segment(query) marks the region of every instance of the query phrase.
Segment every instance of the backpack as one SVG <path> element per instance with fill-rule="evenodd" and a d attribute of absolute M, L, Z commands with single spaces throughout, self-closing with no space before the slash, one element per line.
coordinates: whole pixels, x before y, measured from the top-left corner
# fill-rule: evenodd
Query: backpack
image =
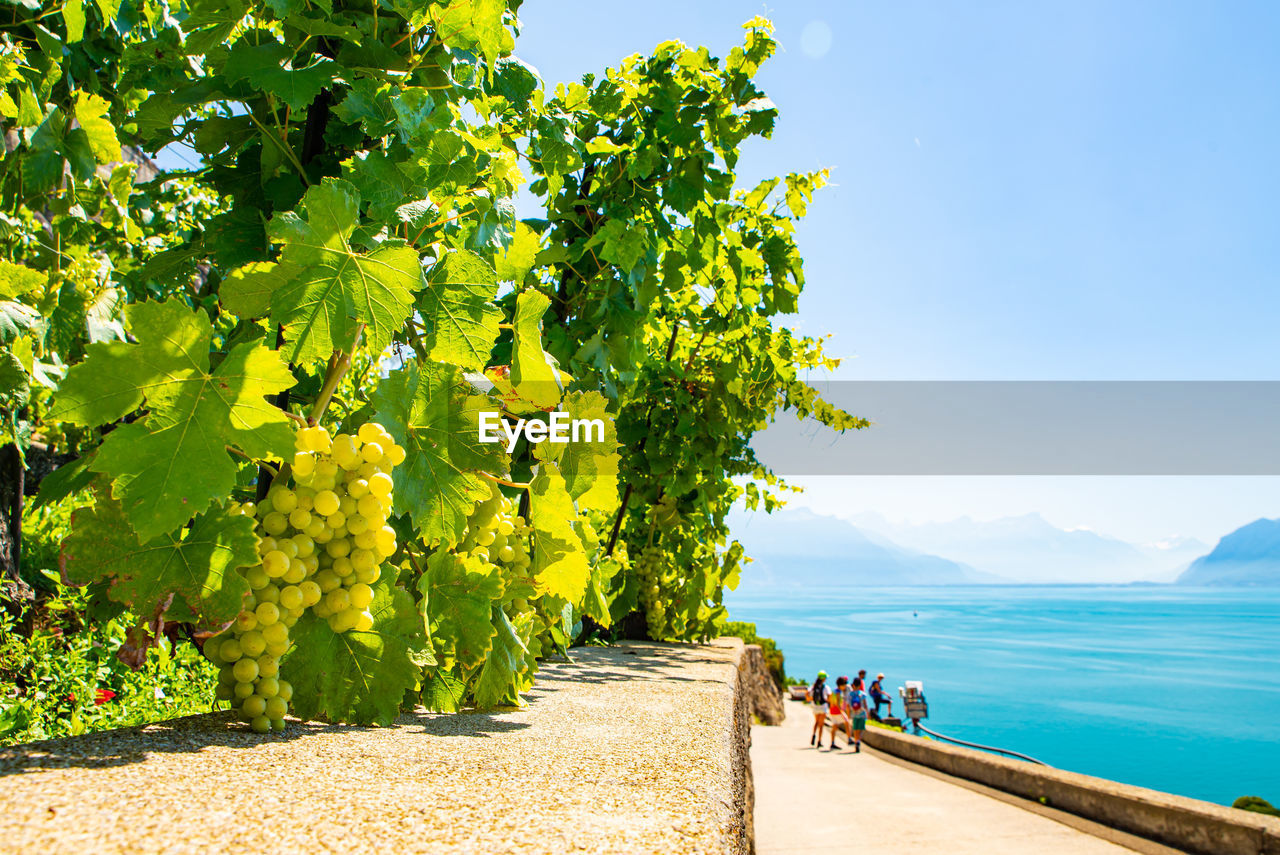
<path fill-rule="evenodd" d="M 863 695 L 861 691 L 850 691 L 850 704 L 856 716 L 859 712 L 864 709 Z"/>
<path fill-rule="evenodd" d="M 826 703 L 828 698 L 828 690 L 824 681 L 815 681 L 810 691 L 812 702 L 816 705 Z"/>

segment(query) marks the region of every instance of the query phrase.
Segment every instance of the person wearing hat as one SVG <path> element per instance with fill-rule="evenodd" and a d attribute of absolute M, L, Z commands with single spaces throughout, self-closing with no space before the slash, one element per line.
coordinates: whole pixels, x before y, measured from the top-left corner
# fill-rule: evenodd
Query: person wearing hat
<path fill-rule="evenodd" d="M 874 717 L 879 720 L 881 702 L 888 705 L 887 711 L 888 715 L 892 716 L 892 700 L 890 696 L 883 691 L 882 682 L 885 676 L 883 673 L 879 673 L 874 681 L 870 685 L 869 692 L 871 700 L 874 705 Z"/>
<path fill-rule="evenodd" d="M 809 700 L 813 705 L 815 719 L 811 739 L 811 744 L 821 749 L 822 743 L 823 729 L 825 725 L 829 695 L 829 691 L 825 683 L 827 676 L 825 671 L 820 670 L 815 681 L 810 689 Z M 832 739 L 834 743 L 834 732 Z"/>

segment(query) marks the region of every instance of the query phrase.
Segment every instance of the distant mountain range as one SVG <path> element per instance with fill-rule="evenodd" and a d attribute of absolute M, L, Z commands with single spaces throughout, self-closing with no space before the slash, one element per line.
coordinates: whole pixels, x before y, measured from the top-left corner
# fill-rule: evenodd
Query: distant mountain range
<path fill-rule="evenodd" d="M 1210 553 L 1196 560 L 1177 579 L 1178 584 L 1212 586 L 1280 586 L 1280 520 L 1259 519 L 1240 528 L 1222 538 Z"/>
<path fill-rule="evenodd" d="M 939 585 L 1005 581 L 957 562 L 904 548 L 880 538 L 868 535 L 847 521 L 814 513 L 806 509 L 786 509 L 770 515 L 736 512 L 730 523 L 736 537 L 754 560 L 744 574 L 743 588 L 791 586 L 810 587 L 832 584 L 889 585 Z"/>
<path fill-rule="evenodd" d="M 948 522 L 915 524 L 891 522 L 876 514 L 861 514 L 850 520 L 822 515 L 804 508 L 789 508 L 771 514 L 735 511 L 728 520 L 735 535 L 755 562 L 744 572 L 744 587 L 817 586 L 828 584 L 887 585 L 942 585 L 988 583 L 1023 584 L 1075 583 L 1080 584 L 1167 583 L 1213 586 L 1280 586 L 1280 520 L 1259 519 L 1223 537 L 1213 549 L 1198 540 L 1183 538 L 1152 544 L 1134 544 L 1084 529 L 1066 530 L 1053 526 L 1036 513 L 984 522 L 965 517 Z"/>
<path fill-rule="evenodd" d="M 917 524 L 892 523 L 877 514 L 861 514 L 851 520 L 859 529 L 876 533 L 914 551 L 940 555 L 1017 583 L 1099 583 L 1172 582 L 1193 560 L 1207 552 L 1208 545 L 1188 537 L 1155 544 L 1134 544 L 1085 529 L 1066 530 L 1053 526 L 1038 514 L 1032 513 L 982 522 L 965 516 L 954 521 Z"/>
<path fill-rule="evenodd" d="M 877 514 L 864 514 L 848 520 L 822 515 L 803 508 L 786 509 L 773 514 L 736 512 L 729 518 L 732 530 L 754 560 L 743 577 L 745 587 L 814 586 L 831 583 L 869 585 L 939 585 L 989 583 L 1018 584 L 1172 582 L 1210 547 L 1195 539 L 1181 539 L 1138 546 L 1088 530 L 1065 530 L 1053 526 L 1036 513 L 982 522 L 967 517 L 948 522 L 918 524 L 892 523 Z"/>

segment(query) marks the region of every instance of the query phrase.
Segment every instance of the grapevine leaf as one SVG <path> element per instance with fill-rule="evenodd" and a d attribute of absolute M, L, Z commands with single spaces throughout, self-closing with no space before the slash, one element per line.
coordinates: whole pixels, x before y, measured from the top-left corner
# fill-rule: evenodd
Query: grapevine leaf
<path fill-rule="evenodd" d="M 295 688 L 293 704 L 299 717 L 365 725 L 390 725 L 398 715 L 402 698 L 417 682 L 422 669 L 423 627 L 412 597 L 403 589 L 383 580 L 374 586 L 375 597 L 369 609 L 375 621 L 372 630 L 334 633 L 326 621 L 309 612 L 296 623 L 291 634 L 295 644 L 282 664 L 282 674 Z"/>
<path fill-rule="evenodd" d="M 36 309 L 15 301 L 0 301 L 0 343 L 7 344 L 24 331 L 39 329 L 42 324 L 42 317 Z"/>
<path fill-rule="evenodd" d="M 542 463 L 529 488 L 530 514 L 534 545 L 532 569 L 538 589 L 542 594 L 559 597 L 572 603 L 580 601 L 589 581 L 591 571 L 580 539 L 570 523 L 578 515 L 559 471 L 552 463 Z"/>
<path fill-rule="evenodd" d="M 502 313 L 492 302 L 496 288 L 495 273 L 481 257 L 470 251 L 450 251 L 433 269 L 419 305 L 420 314 L 428 324 L 427 345 L 431 359 L 456 364 L 465 369 L 482 370 L 498 337 Z"/>
<path fill-rule="evenodd" d="M 482 666 L 474 691 L 474 696 L 477 709 L 487 709 L 504 705 L 521 706 L 520 690 L 524 685 L 520 678 L 528 669 L 526 658 L 528 648 L 507 616 L 501 608 L 493 608 L 492 625 L 494 632 L 492 647 Z"/>
<path fill-rule="evenodd" d="M 561 387 L 557 371 L 551 365 L 541 345 L 541 324 L 543 315 L 550 304 L 550 299 L 537 291 L 529 290 L 518 294 L 513 326 L 514 344 L 511 371 L 511 380 L 521 397 L 539 407 L 546 408 L 554 407 L 560 399 Z"/>
<path fill-rule="evenodd" d="M 86 23 L 86 18 L 83 6 L 83 0 L 68 0 L 62 9 L 67 35 L 68 44 L 82 41 Z"/>
<path fill-rule="evenodd" d="M 242 318 L 258 318 L 268 313 L 272 291 L 282 279 L 287 280 L 297 273 L 296 269 L 271 262 L 252 262 L 230 272 L 219 286 L 219 299 L 226 310 Z"/>
<path fill-rule="evenodd" d="M 458 47 L 481 54 L 491 63 L 510 50 L 511 36 L 502 25 L 506 4 L 500 0 L 452 0 L 440 8 L 434 8 L 435 31 L 441 42 L 450 47 Z"/>
<path fill-rule="evenodd" d="M 83 508 L 72 514 L 71 533 L 62 544 L 60 562 L 63 578 L 68 584 L 85 585 L 101 580 L 111 580 L 109 595 L 113 600 L 127 605 L 137 614 L 149 614 L 163 608 L 173 595 L 180 596 L 188 608 L 212 626 L 228 623 L 240 610 L 250 585 L 235 568 L 259 563 L 253 518 L 217 509 L 199 517 L 189 531 L 168 532 L 140 544 L 129 525 L 120 503 L 101 495 L 93 508 Z"/>
<path fill-rule="evenodd" d="M 419 590 L 426 595 L 427 624 L 444 661 L 452 660 L 468 668 L 473 667 L 484 659 L 491 647 L 495 630 L 489 619 L 491 608 L 502 598 L 505 586 L 502 577 L 477 559 L 458 555 L 447 550 L 438 550 L 428 558 L 427 571 L 419 581 Z"/>
<path fill-rule="evenodd" d="M 616 558 L 602 554 L 592 568 L 590 581 L 582 606 L 582 613 L 592 618 L 604 628 L 610 628 L 612 621 L 609 604 L 610 597 L 608 593 L 611 589 L 613 580 L 623 566 Z"/>
<path fill-rule="evenodd" d="M 410 514 L 425 544 L 456 543 L 461 537 L 474 505 L 490 496 L 489 483 L 473 471 L 505 472 L 507 458 L 500 444 L 479 443 L 478 426 L 480 411 L 498 411 L 495 405 L 487 396 L 475 395 L 456 367 L 428 361 L 419 366 L 411 364 L 382 381 L 372 396 L 374 419 L 384 426 L 407 452 L 406 461 L 395 469 L 394 512 Z"/>
<path fill-rule="evenodd" d="M 75 118 L 86 134 L 95 159 L 101 164 L 117 162 L 121 160 L 122 152 L 115 128 L 105 116 L 111 106 L 102 96 L 78 92 L 75 108 Z"/>
<path fill-rule="evenodd" d="M 599 392 L 573 392 L 566 395 L 562 405 L 573 421 L 599 422 L 603 427 L 602 431 L 592 425 L 568 443 L 561 445 L 558 465 L 565 479 L 567 491 L 582 509 L 611 510 L 617 506 L 617 482 L 619 462 L 618 445 L 614 420 L 607 410 L 608 400 Z"/>
<path fill-rule="evenodd" d="M 511 244 L 496 258 L 496 272 L 500 280 L 521 283 L 534 265 L 540 244 L 539 233 L 523 222 L 517 225 Z"/>
<path fill-rule="evenodd" d="M 0 300 L 12 300 L 44 287 L 48 279 L 47 274 L 24 266 L 0 259 Z"/>
<path fill-rule="evenodd" d="M 278 217 L 272 223 L 275 236 L 284 241 L 283 264 L 278 268 L 271 300 L 271 320 L 284 327 L 289 361 L 297 363 L 326 358 L 336 349 L 349 349 L 359 324 L 364 324 L 368 347 L 377 354 L 386 348 L 413 310 L 412 293 L 421 286 L 421 268 L 417 251 L 407 247 L 385 247 L 368 254 L 357 253 L 347 242 L 356 225 L 360 196 L 348 181 L 327 180 L 324 184 L 310 188 L 302 201 L 307 220 L 289 214 Z"/>
<path fill-rule="evenodd" d="M 205 313 L 192 312 L 178 301 L 134 304 L 127 313 L 138 344 L 115 341 L 90 344 L 84 361 L 68 371 L 51 417 L 88 427 L 113 422 L 138 408 L 145 399 L 150 412 L 145 419 L 120 426 L 107 435 L 91 467 L 113 479 L 113 495 L 120 500 L 138 536 L 146 541 L 182 525 L 213 502 L 231 493 L 238 467 L 227 448 L 235 448 L 252 458 L 283 457 L 293 451 L 293 434 L 286 416 L 264 398 L 294 385 L 294 378 L 275 352 L 253 341 L 235 346 L 212 374 L 208 371 L 211 325 Z"/>
<path fill-rule="evenodd" d="M 424 677 L 424 684 L 421 696 L 421 701 L 424 707 L 431 712 L 454 713 L 461 710 L 467 687 L 466 681 L 456 672 L 456 668 L 437 667 L 428 669 Z"/>

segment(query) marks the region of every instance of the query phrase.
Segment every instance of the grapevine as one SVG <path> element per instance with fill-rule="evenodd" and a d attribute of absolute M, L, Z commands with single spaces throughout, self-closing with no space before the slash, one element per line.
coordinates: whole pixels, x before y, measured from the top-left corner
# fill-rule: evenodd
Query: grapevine
<path fill-rule="evenodd" d="M 673 41 L 574 84 L 548 86 L 517 54 L 519 2 L 464 0 L 355 4 L 135 0 L 124 12 L 109 4 L 17 5 L 0 39 L 0 117 L 12 132 L 0 169 L 0 409 L 9 450 L 0 466 L 21 468 L 33 448 L 68 461 L 43 481 L 38 501 L 76 505 L 61 553 L 62 578 L 133 621 L 121 658 L 136 664 L 166 635 L 185 634 L 220 668 L 218 697 L 255 731 L 281 730 L 288 717 L 387 725 L 405 709 L 452 710 L 520 705 L 542 661 L 588 639 L 634 635 L 685 642 L 713 636 L 724 621 L 723 591 L 735 585 L 745 561 L 724 520 L 733 503 L 774 509 L 788 487 L 753 456 L 751 435 L 785 411 L 843 430 L 866 425 L 824 402 L 800 377 L 835 365 L 819 341 L 792 334 L 775 316 L 794 312 L 805 280 L 794 230 L 827 173 L 796 174 L 740 189 L 734 171 L 744 142 L 771 134 L 778 112 L 753 79 L 776 48 L 768 20 L 753 18 L 724 59 Z M 602 427 L 570 442 L 485 443 L 477 431 L 482 417 L 547 424 L 563 417 Z M 199 161 L 181 174 L 161 173 L 150 158 L 179 143 Z M 21 582 L 19 552 L 0 539 L 0 572 Z M 519 219 L 517 194 L 541 208 Z"/>

